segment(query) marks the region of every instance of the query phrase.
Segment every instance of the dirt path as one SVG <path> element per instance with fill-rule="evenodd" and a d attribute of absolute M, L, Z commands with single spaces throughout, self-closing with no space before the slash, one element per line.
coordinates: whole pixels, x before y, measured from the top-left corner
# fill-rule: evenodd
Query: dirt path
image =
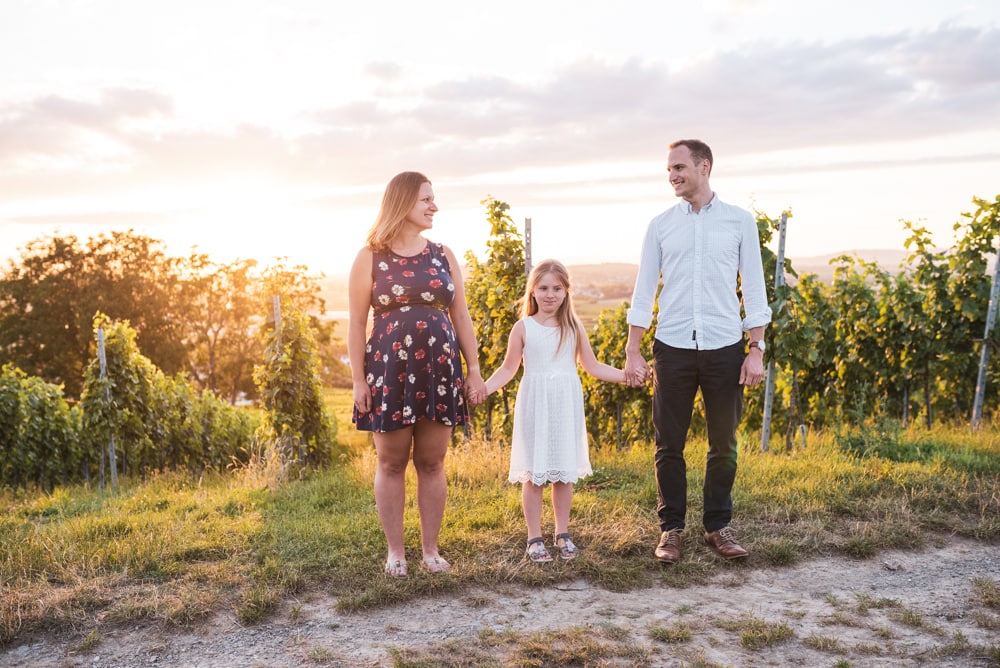
<path fill-rule="evenodd" d="M 585 625 L 626 629 L 632 642 L 646 649 L 646 659 L 618 659 L 617 665 L 678 666 L 692 664 L 728 666 L 1000 666 L 1000 614 L 977 601 L 973 578 L 1000 578 L 1000 550 L 995 546 L 955 539 L 943 547 L 916 552 L 891 551 L 867 561 L 824 558 L 793 567 L 755 570 L 734 567 L 721 582 L 682 589 L 661 586 L 625 593 L 606 592 L 581 581 L 554 588 L 479 590 L 421 600 L 393 608 L 361 613 L 338 614 L 333 596 L 320 592 L 286 604 L 266 625 L 242 628 L 230 612 L 219 613 L 195 632 L 167 632 L 157 626 L 121 629 L 107 633 L 92 651 L 80 650 L 81 637 L 31 639 L 0 654 L 0 666 L 76 667 L 89 666 L 198 666 L 226 668 L 265 666 L 392 666 L 388 648 L 427 649 L 452 640 L 475 645 L 482 630 L 529 632 Z M 751 618 L 791 629 L 791 638 L 774 646 L 753 650 L 742 645 L 739 632 L 719 625 L 719 621 Z M 651 639 L 650 627 L 668 627 L 683 622 L 691 632 L 691 639 L 670 644 Z"/>

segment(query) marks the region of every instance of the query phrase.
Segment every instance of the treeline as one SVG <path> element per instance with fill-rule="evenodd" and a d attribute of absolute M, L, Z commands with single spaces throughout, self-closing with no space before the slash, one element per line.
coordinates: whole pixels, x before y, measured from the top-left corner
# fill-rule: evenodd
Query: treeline
<path fill-rule="evenodd" d="M 272 295 L 282 291 L 292 307 L 310 315 L 310 325 L 315 333 L 324 381 L 341 385 L 350 375 L 335 353 L 335 322 L 323 320 L 324 307 L 319 280 L 303 267 L 279 263 L 263 267 L 254 260 L 239 260 L 226 264 L 212 261 L 207 255 L 194 253 L 186 257 L 167 256 L 160 241 L 128 231 L 100 235 L 83 242 L 73 235 L 40 238 L 25 245 L 0 276 L 0 364 L 11 364 L 50 383 L 62 386 L 69 401 L 80 399 L 85 369 L 92 357 L 95 344 L 92 322 L 97 311 L 116 321 L 127 321 L 136 332 L 142 353 L 167 375 L 184 373 L 199 390 L 210 390 L 234 404 L 239 398 L 255 399 L 257 390 L 252 377 L 253 366 L 264 355 L 264 333 Z"/>
<path fill-rule="evenodd" d="M 128 233 L 92 239 L 84 249 L 73 239 L 54 238 L 29 244 L 20 264 L 12 262 L 0 288 L 2 353 L 0 371 L 0 487 L 51 489 L 54 485 L 85 482 L 115 483 L 118 475 L 144 476 L 153 471 L 223 469 L 259 454 L 283 467 L 328 464 L 346 453 L 336 439 L 337 424 L 327 413 L 322 397 L 320 333 L 329 341 L 333 330 L 314 314 L 323 309 L 315 282 L 300 268 L 275 267 L 258 272 L 253 261 L 219 266 L 196 254 L 185 260 L 165 257 L 154 240 Z M 233 406 L 236 396 L 256 397 L 259 410 Z M 147 346 L 159 359 L 145 354 Z"/>
<path fill-rule="evenodd" d="M 774 287 L 778 256 L 768 248 L 779 228 L 778 219 L 756 213 L 774 322 L 767 330 L 768 358 L 777 368 L 771 433 L 784 434 L 788 445 L 801 424 L 814 429 L 849 428 L 887 419 L 906 426 L 920 417 L 928 427 L 937 421 L 960 423 L 970 420 L 991 288 L 990 260 L 996 256 L 996 242 L 1000 229 L 1000 195 L 993 201 L 974 199 L 975 210 L 956 223 L 957 241 L 951 248 L 937 250 L 927 229 L 907 223 L 909 258 L 894 271 L 847 255 L 834 259 L 834 279 L 828 284 L 814 274 L 797 275 L 790 258 L 784 261 L 785 286 Z M 491 233 L 484 262 L 469 254 L 466 259 L 470 272 L 466 288 L 480 344 L 480 360 L 485 375 L 491 373 L 503 360 L 507 335 L 518 316 L 517 302 L 525 286 L 525 246 L 504 202 L 485 200 Z M 623 445 L 652 441 L 651 390 L 601 382 L 583 377 L 589 434 L 595 442 Z M 625 362 L 627 301 L 616 308 L 603 311 L 589 335 L 599 360 L 621 368 Z M 494 435 L 510 434 L 516 379 L 473 414 L 473 426 Z M 993 354 L 987 373 L 984 415 L 987 419 L 997 411 L 1000 381 L 1000 355 Z M 761 428 L 763 417 L 763 389 L 745 393 L 745 426 L 749 431 Z M 648 330 L 642 348 L 651 356 L 653 330 Z M 995 350 L 1000 338 L 995 328 L 988 343 Z M 703 417 L 696 413 L 692 426 L 703 429 Z M 795 235 L 793 223 L 787 234 Z"/>

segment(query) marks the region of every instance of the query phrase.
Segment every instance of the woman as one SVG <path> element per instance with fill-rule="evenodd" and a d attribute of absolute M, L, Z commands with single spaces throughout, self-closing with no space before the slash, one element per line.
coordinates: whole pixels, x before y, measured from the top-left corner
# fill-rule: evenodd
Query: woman
<path fill-rule="evenodd" d="M 358 429 L 372 431 L 378 459 L 373 491 L 388 550 L 384 571 L 395 578 L 408 576 L 404 544 L 405 474 L 411 455 L 417 476 L 417 496 L 420 519 L 423 567 L 434 574 L 448 571 L 451 565 L 439 555 L 437 543 L 447 495 L 444 461 L 454 427 L 467 423 L 466 398 L 475 405 L 485 399 L 485 384 L 479 370 L 475 332 L 466 304 L 460 266 L 450 248 L 424 239 L 423 233 L 432 228 L 436 206 L 430 181 L 422 173 L 404 172 L 394 177 L 386 187 L 379 214 L 354 262 L 349 281 L 349 316 L 348 346 L 353 379 L 354 419 Z M 374 326 L 366 344 L 365 338 L 369 309 L 374 311 Z M 468 365 L 468 380 L 463 379 L 461 356 Z"/>

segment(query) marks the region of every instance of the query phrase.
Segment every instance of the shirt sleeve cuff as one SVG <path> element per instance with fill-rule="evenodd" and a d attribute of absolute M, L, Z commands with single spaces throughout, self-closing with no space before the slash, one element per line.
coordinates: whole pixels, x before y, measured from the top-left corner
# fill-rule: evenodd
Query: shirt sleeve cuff
<path fill-rule="evenodd" d="M 631 326 L 636 326 L 644 329 L 648 329 L 652 321 L 652 313 L 629 308 L 627 314 L 627 323 Z"/>

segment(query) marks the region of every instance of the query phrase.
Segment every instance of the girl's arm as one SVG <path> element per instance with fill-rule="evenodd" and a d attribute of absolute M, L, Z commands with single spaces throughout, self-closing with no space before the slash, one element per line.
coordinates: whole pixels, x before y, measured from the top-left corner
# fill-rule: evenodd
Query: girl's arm
<path fill-rule="evenodd" d="M 593 377 L 603 381 L 625 383 L 627 378 L 624 370 L 616 368 L 598 361 L 583 327 L 577 323 L 578 359 L 586 372 Z"/>
<path fill-rule="evenodd" d="M 442 246 L 450 265 L 450 271 L 455 289 L 454 295 L 449 312 L 462 355 L 467 364 L 466 392 L 470 402 L 474 405 L 485 399 L 485 391 L 478 359 L 478 344 L 476 338 L 475 330 L 468 308 L 464 291 L 464 283 L 459 263 L 452 252 L 447 246 Z"/>
<path fill-rule="evenodd" d="M 486 382 L 486 389 L 487 395 L 491 394 L 506 385 L 515 375 L 521 364 L 524 345 L 524 336 L 525 328 L 523 322 L 519 320 L 514 326 L 509 337 L 507 350 L 502 364 L 490 377 Z"/>
<path fill-rule="evenodd" d="M 365 355 L 367 322 L 371 306 L 372 276 L 372 251 L 366 247 L 360 250 L 351 269 L 348 292 L 349 302 L 349 313 L 347 342 L 352 379 L 354 403 L 360 413 L 368 413 L 371 409 L 372 398 L 365 374 Z"/>

